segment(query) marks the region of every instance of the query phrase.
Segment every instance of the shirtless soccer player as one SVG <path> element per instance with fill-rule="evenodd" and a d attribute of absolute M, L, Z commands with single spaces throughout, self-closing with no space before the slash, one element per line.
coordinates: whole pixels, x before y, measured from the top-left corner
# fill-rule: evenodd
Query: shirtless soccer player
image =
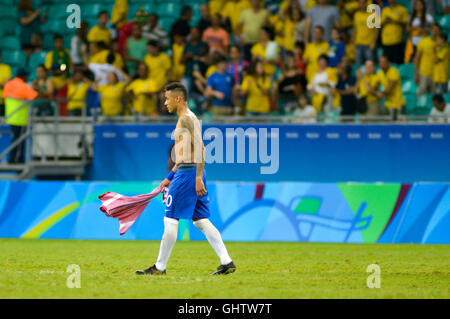
<path fill-rule="evenodd" d="M 159 186 L 168 187 L 164 223 L 164 232 L 161 242 L 159 254 L 156 263 L 148 269 L 135 271 L 139 275 L 166 275 L 166 266 L 177 237 L 178 223 L 180 218 L 185 219 L 192 219 L 195 226 L 201 230 L 219 257 L 221 264 L 213 275 L 228 274 L 234 272 L 236 267 L 229 255 L 219 232 L 208 219 L 210 215 L 209 208 L 209 199 L 206 187 L 206 178 L 204 170 L 205 160 L 204 156 L 205 150 L 202 139 L 200 122 L 187 105 L 187 93 L 185 87 L 179 83 L 171 83 L 165 87 L 165 105 L 170 113 L 176 113 L 179 118 L 175 130 L 175 165 L 166 178 Z"/>

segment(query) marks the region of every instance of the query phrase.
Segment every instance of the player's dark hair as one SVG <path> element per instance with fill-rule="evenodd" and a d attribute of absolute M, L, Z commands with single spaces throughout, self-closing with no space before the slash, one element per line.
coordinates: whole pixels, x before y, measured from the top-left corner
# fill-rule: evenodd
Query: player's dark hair
<path fill-rule="evenodd" d="M 182 96 L 185 101 L 187 101 L 187 91 L 185 87 L 182 83 L 178 82 L 173 82 L 168 84 L 167 84 L 165 88 L 165 92 L 169 91 L 178 93 Z"/>

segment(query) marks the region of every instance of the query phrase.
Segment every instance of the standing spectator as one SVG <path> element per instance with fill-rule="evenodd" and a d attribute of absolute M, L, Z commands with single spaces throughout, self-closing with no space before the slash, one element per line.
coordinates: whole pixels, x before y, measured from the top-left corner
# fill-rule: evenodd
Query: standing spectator
<path fill-rule="evenodd" d="M 361 115 L 368 116 L 377 116 L 380 114 L 381 108 L 380 100 L 378 94 L 380 81 L 376 73 L 376 69 L 374 61 L 370 60 L 366 60 L 364 67 L 364 74 L 359 70 L 357 71 L 358 83 L 358 89 L 359 99 L 358 103 L 366 106 L 366 111 Z"/>
<path fill-rule="evenodd" d="M 329 58 L 329 66 L 332 67 L 337 67 L 340 62 L 342 61 L 346 54 L 344 42 L 341 40 L 340 36 L 339 31 L 336 27 L 331 30 L 331 39 L 329 42 L 329 50 L 328 54 Z"/>
<path fill-rule="evenodd" d="M 107 28 L 108 18 L 108 12 L 106 11 L 102 11 L 98 13 L 97 19 L 98 25 L 94 26 L 89 32 L 87 38 L 89 42 L 98 42 L 102 41 L 103 42 L 107 45 L 109 45 L 111 41 L 111 31 Z"/>
<path fill-rule="evenodd" d="M 192 8 L 189 6 L 184 6 L 181 11 L 181 18 L 175 21 L 171 28 L 170 33 L 170 38 L 172 42 L 175 34 L 178 34 L 183 36 L 186 37 L 189 35 L 190 31 L 190 22 L 192 18 L 192 13 L 193 15 Z"/>
<path fill-rule="evenodd" d="M 328 42 L 330 38 L 331 29 L 335 27 L 339 28 L 340 15 L 338 9 L 333 5 L 329 5 L 329 0 L 317 0 L 317 4 L 309 10 L 307 14 L 307 18 L 305 30 L 305 43 L 308 44 L 311 38 L 315 38 L 313 36 L 314 30 L 317 26 L 321 26 L 323 28 L 324 36 L 323 34 L 324 41 Z"/>
<path fill-rule="evenodd" d="M 333 105 L 333 98 L 332 93 L 337 83 L 337 79 L 336 72 L 329 68 L 328 65 L 329 57 L 325 54 L 319 56 L 318 60 L 318 64 L 319 68 L 312 79 L 311 84 L 307 86 L 310 92 L 313 97 L 312 102 L 317 111 L 322 111 L 326 114 L 332 111 Z"/>
<path fill-rule="evenodd" d="M 115 0 L 115 1 L 114 5 L 112 9 L 111 20 L 111 24 L 114 28 L 118 30 L 121 27 L 127 22 L 128 12 L 128 0 Z"/>
<path fill-rule="evenodd" d="M 340 29 L 342 32 L 349 33 L 350 30 L 353 26 L 353 22 L 354 14 L 358 11 L 359 7 L 359 5 L 358 0 L 340 0 L 337 4 L 340 16 Z"/>
<path fill-rule="evenodd" d="M 431 27 L 434 22 L 433 16 L 426 12 L 426 8 L 425 4 L 423 0 L 417 0 L 414 4 L 413 9 L 406 28 L 409 36 L 405 50 L 405 63 L 409 63 L 414 55 L 418 44 L 428 33 Z"/>
<path fill-rule="evenodd" d="M 73 75 L 68 81 L 67 100 L 68 98 L 67 109 L 67 116 L 81 116 L 85 107 L 88 91 L 91 85 L 91 81 L 88 80 L 84 75 L 82 71 L 76 70 Z"/>
<path fill-rule="evenodd" d="M 104 116 L 119 116 L 123 114 L 123 102 L 125 91 L 126 82 L 119 81 L 119 78 L 116 73 L 111 71 L 107 75 L 107 83 L 99 86 L 95 82 L 92 86 L 93 90 L 101 94 L 101 100 L 100 102 L 102 114 Z"/>
<path fill-rule="evenodd" d="M 341 110 L 340 114 L 345 116 L 346 115 L 354 115 L 356 112 L 357 101 L 356 98 L 356 79 L 351 74 L 351 65 L 345 61 L 341 61 L 338 66 L 338 80 L 337 84 L 335 88 L 335 92 L 339 95 L 340 99 L 340 103 Z"/>
<path fill-rule="evenodd" d="M 450 123 L 450 104 L 446 104 L 444 99 L 442 95 L 440 94 L 435 94 L 432 99 L 433 107 L 431 111 L 430 112 L 428 120 L 429 123 Z"/>
<path fill-rule="evenodd" d="M 185 75 L 182 81 L 185 86 L 190 94 L 193 88 L 194 82 L 193 73 L 195 69 L 199 69 L 198 63 L 205 63 L 201 61 L 204 56 L 208 54 L 208 46 L 206 43 L 201 41 L 201 35 L 200 31 L 198 27 L 192 27 L 190 34 L 190 39 L 185 46 L 182 59 L 182 63 L 185 64 Z"/>
<path fill-rule="evenodd" d="M 208 44 L 210 53 L 217 51 L 223 55 L 226 55 L 228 48 L 230 42 L 228 32 L 223 29 L 221 25 L 221 18 L 220 14 L 216 14 L 211 17 L 211 27 L 207 28 L 203 33 L 202 37 L 202 41 Z"/>
<path fill-rule="evenodd" d="M 245 106 L 246 110 L 246 114 L 251 116 L 262 115 L 269 113 L 270 109 L 270 95 L 271 81 L 269 76 L 265 74 L 263 61 L 254 61 L 249 69 L 249 74 L 244 77 L 242 84 L 240 87 L 240 91 L 247 97 Z"/>
<path fill-rule="evenodd" d="M 232 92 L 234 85 L 233 78 L 231 74 L 226 73 L 227 69 L 227 59 L 222 56 L 217 62 L 217 71 L 207 78 L 206 89 L 205 94 L 208 98 L 212 98 L 211 113 L 216 116 L 232 115 L 233 111 L 232 102 Z"/>
<path fill-rule="evenodd" d="M 447 34 L 441 33 L 436 37 L 435 56 L 435 62 L 433 76 L 434 85 L 435 89 L 435 93 L 444 94 L 448 92 L 449 68 L 449 46 L 447 42 Z"/>
<path fill-rule="evenodd" d="M 385 99 L 385 106 L 390 112 L 392 116 L 393 121 L 397 121 L 399 114 L 401 110 L 405 105 L 405 101 L 402 92 L 402 86 L 400 74 L 398 70 L 394 67 L 390 65 L 389 59 L 385 56 L 380 56 L 379 63 L 380 69 L 378 73 L 378 76 L 380 80 L 380 84 L 384 87 L 384 91 L 378 93 L 379 97 Z"/>
<path fill-rule="evenodd" d="M 169 48 L 169 39 L 166 31 L 158 24 L 159 18 L 157 14 L 153 13 L 148 16 L 148 22 L 142 27 L 144 39 L 145 37 L 147 40 L 153 40 L 157 42 L 161 50 L 164 51 Z"/>
<path fill-rule="evenodd" d="M 318 57 L 324 54 L 328 54 L 329 50 L 329 43 L 323 40 L 323 36 L 324 30 L 322 26 L 316 26 L 314 29 L 314 42 L 311 42 L 306 46 L 303 58 L 306 64 L 306 77 L 309 84 L 312 80 L 315 74 L 319 68 L 318 63 Z"/>
<path fill-rule="evenodd" d="M 12 72 L 10 66 L 2 63 L 2 57 L 0 53 L 0 116 L 4 116 L 5 112 L 5 108 L 3 96 L 3 89 L 6 82 L 10 80 L 12 76 Z"/>
<path fill-rule="evenodd" d="M 131 37 L 128 38 L 125 45 L 124 58 L 125 58 L 127 71 L 130 76 L 133 77 L 137 70 L 138 66 L 144 59 L 147 53 L 147 39 L 142 35 L 141 24 L 134 24 L 132 28 L 132 32 Z"/>
<path fill-rule="evenodd" d="M 268 19 L 269 13 L 265 9 L 261 9 L 260 0 L 251 0 L 252 8 L 243 11 L 240 16 L 237 35 L 238 33 L 239 41 L 240 45 L 244 47 L 244 59 L 250 62 L 251 58 L 251 50 L 254 45 L 258 42 L 260 36 L 260 32 L 262 28 L 266 23 Z"/>
<path fill-rule="evenodd" d="M 45 63 L 45 67 L 50 70 L 56 64 L 67 78 L 69 76 L 72 64 L 72 61 L 70 57 L 70 52 L 66 49 L 64 49 L 63 44 L 63 37 L 59 34 L 55 34 L 53 39 L 54 41 L 54 50 L 50 51 L 46 56 Z"/>
<path fill-rule="evenodd" d="M 417 90 L 417 96 L 424 94 L 430 94 L 434 92 L 433 73 L 435 66 L 435 52 L 436 40 L 441 31 L 439 25 L 433 25 L 431 32 L 431 36 L 427 36 L 422 39 L 419 43 L 417 47 L 417 53 L 414 60 L 415 68 L 415 76 L 414 80 L 418 87 Z"/>
<path fill-rule="evenodd" d="M 247 61 L 243 60 L 242 52 L 239 46 L 235 45 L 234 45 L 230 47 L 229 54 L 230 60 L 228 64 L 227 70 L 227 74 L 228 73 L 233 75 L 233 80 L 235 84 L 241 84 L 244 70 L 250 65 Z"/>
<path fill-rule="evenodd" d="M 106 63 L 89 63 L 88 67 L 90 71 L 94 74 L 95 78 L 95 82 L 97 82 L 99 86 L 107 84 L 107 77 L 110 72 L 114 72 L 121 82 L 123 78 L 122 76 L 123 72 L 119 69 L 114 66 L 115 56 L 112 52 L 110 52 L 107 57 L 107 59 Z"/>
<path fill-rule="evenodd" d="M 291 11 L 291 18 L 295 26 L 294 29 L 294 44 L 297 42 L 304 42 L 305 36 L 306 21 L 306 17 L 303 11 L 298 7 L 294 7 Z"/>
<path fill-rule="evenodd" d="M 381 41 L 383 48 L 384 55 L 388 58 L 391 63 L 402 64 L 404 60 L 404 45 L 403 38 L 408 20 L 409 16 L 407 9 L 403 6 L 397 4 L 397 0 L 389 0 L 390 5 L 383 8 L 381 12 L 381 23 L 382 27 L 381 36 Z"/>
<path fill-rule="evenodd" d="M 274 33 L 271 27 L 266 26 L 261 29 L 260 34 L 260 41 L 253 46 L 251 50 L 252 57 L 252 61 L 259 60 L 263 62 L 265 74 L 274 79 L 276 72 L 276 63 L 278 62 L 279 54 L 279 49 L 278 44 L 274 41 Z"/>
<path fill-rule="evenodd" d="M 48 75 L 48 71 L 44 65 L 39 65 L 36 69 L 36 78 L 31 83 L 32 88 L 39 94 L 37 99 L 41 100 L 33 102 L 33 108 L 37 108 L 37 115 L 42 116 L 49 116 L 53 115 L 53 109 L 50 100 L 53 99 L 54 93 L 53 83 L 52 82 Z"/>
<path fill-rule="evenodd" d="M 306 64 L 303 57 L 305 48 L 304 44 L 305 43 L 301 41 L 297 41 L 294 45 L 293 55 L 295 60 L 295 63 L 297 67 L 301 72 L 302 74 L 306 74 Z"/>
<path fill-rule="evenodd" d="M 185 72 L 185 65 L 182 60 L 183 54 L 185 47 L 185 38 L 181 35 L 174 35 L 174 41 L 172 45 L 172 68 L 170 74 L 170 81 L 176 82 L 180 82 L 184 76 Z"/>
<path fill-rule="evenodd" d="M 309 104 L 308 98 L 306 94 L 301 94 L 298 98 L 298 102 L 297 107 L 292 114 L 292 115 L 295 119 L 295 123 L 304 124 L 309 124 L 316 123 L 317 121 L 317 112 L 315 108 Z"/>
<path fill-rule="evenodd" d="M 450 0 L 438 0 L 441 6 L 441 7 L 443 10 L 444 15 L 446 15 L 450 14 Z"/>
<path fill-rule="evenodd" d="M 31 45 L 31 38 L 33 34 L 40 34 L 40 25 L 45 23 L 46 19 L 48 15 L 48 10 L 41 16 L 42 9 L 33 10 L 32 5 L 32 0 L 20 0 L 18 4 L 18 11 L 20 30 L 20 41 L 23 49 Z"/>
<path fill-rule="evenodd" d="M 84 65 L 87 65 L 88 61 L 88 42 L 87 40 L 88 24 L 84 21 L 80 23 L 80 27 L 72 38 L 71 41 L 71 45 L 70 56 L 75 68 L 80 68 Z"/>
<path fill-rule="evenodd" d="M 118 36 L 117 36 L 119 48 L 118 49 L 119 53 L 123 55 L 124 53 L 126 41 L 131 35 L 133 26 L 135 24 L 139 24 L 142 28 L 143 32 L 143 36 L 147 38 L 147 24 L 146 26 L 147 21 L 150 22 L 150 18 L 145 11 L 139 10 L 133 20 L 126 23 L 118 29 Z M 158 25 L 156 21 L 155 26 Z M 157 22 L 157 15 L 156 20 Z M 165 35 L 165 30 L 164 33 Z"/>
<path fill-rule="evenodd" d="M 159 115 L 158 114 L 156 103 L 156 94 L 159 90 L 157 88 L 153 79 L 149 78 L 148 66 L 144 63 L 141 63 L 138 67 L 137 76 L 126 88 L 126 90 L 128 97 L 132 102 L 132 107 L 133 111 L 139 114 L 155 116 Z"/>
<path fill-rule="evenodd" d="M 144 57 L 144 62 L 147 66 L 149 71 L 149 77 L 153 80 L 156 87 L 156 91 L 160 91 L 166 84 L 170 76 L 170 71 L 172 66 L 170 57 L 166 54 L 161 52 L 157 42 L 153 40 L 149 40 L 147 44 L 147 48 L 148 54 Z"/>
<path fill-rule="evenodd" d="M 283 71 L 278 79 L 275 83 L 274 91 L 275 91 L 279 101 L 281 112 L 283 114 L 288 113 L 290 108 L 291 108 L 297 104 L 297 98 L 300 93 L 305 93 L 306 87 L 307 85 L 305 76 L 303 72 L 297 67 L 294 56 L 291 54 L 287 54 L 285 58 L 285 62 Z"/>
<path fill-rule="evenodd" d="M 426 4 L 426 11 L 425 11 L 427 15 L 435 16 L 438 13 L 436 9 L 436 2 L 440 1 L 442 0 L 423 0 L 424 4 L 425 6 Z M 414 8 L 416 4 L 417 0 L 411 0 L 411 8 Z"/>
<path fill-rule="evenodd" d="M 359 0 L 359 10 L 354 14 L 353 23 L 354 27 L 353 38 L 352 42 L 354 43 L 355 47 L 355 62 L 357 66 L 361 66 L 368 60 L 375 60 L 375 51 L 379 35 L 379 28 L 369 28 L 367 24 L 367 20 L 372 13 L 367 12 L 367 0 Z"/>
<path fill-rule="evenodd" d="M 237 43 L 238 26 L 241 14 L 243 11 L 251 8 L 251 3 L 247 0 L 231 0 L 226 2 L 225 6 L 222 11 L 222 15 L 224 20 L 226 20 L 230 23 L 231 27 L 231 35 L 234 35 L 236 38 L 234 42 Z"/>
<path fill-rule="evenodd" d="M 28 78 L 28 72 L 21 68 L 17 70 L 16 77 L 5 84 L 3 90 L 3 97 L 5 100 L 5 110 L 6 124 L 10 125 L 12 132 L 12 139 L 11 143 L 14 144 L 26 131 L 26 127 L 28 123 L 29 102 L 22 100 L 34 100 L 39 94 L 26 83 Z M 9 158 L 9 163 L 23 163 L 24 161 L 25 141 L 23 141 L 11 150 Z"/>
<path fill-rule="evenodd" d="M 204 31 L 210 27 L 211 27 L 212 23 L 212 17 L 211 17 L 208 3 L 204 3 L 200 6 L 200 10 L 201 18 L 198 23 L 198 27 L 200 31 L 201 35 L 203 35 Z"/>

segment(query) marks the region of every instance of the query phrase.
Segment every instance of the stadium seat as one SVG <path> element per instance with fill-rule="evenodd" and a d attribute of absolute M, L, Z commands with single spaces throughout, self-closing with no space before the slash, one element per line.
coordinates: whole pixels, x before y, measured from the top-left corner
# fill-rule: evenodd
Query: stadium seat
<path fill-rule="evenodd" d="M 160 17 L 159 22 L 159 26 L 160 24 L 161 28 L 167 32 L 170 32 L 170 29 L 172 25 L 176 20 L 175 18 L 171 17 L 166 17 L 162 16 L 164 17 Z"/>
<path fill-rule="evenodd" d="M 439 19 L 439 23 L 441 27 L 445 30 L 446 33 L 449 33 L 450 31 L 450 15 L 444 15 Z"/>
<path fill-rule="evenodd" d="M 11 35 L 16 36 L 18 35 L 20 31 L 20 27 L 18 23 L 17 24 L 17 19 L 15 19 L 4 17 L 3 19 L 2 17 L 2 22 L 0 25 L 0 37 L 3 37 Z"/>
<path fill-rule="evenodd" d="M 415 111 L 416 114 L 428 114 L 430 110 L 431 110 L 433 106 L 432 101 L 432 94 L 425 94 L 418 97 L 417 100 Z"/>
<path fill-rule="evenodd" d="M 181 14 L 181 5 L 177 3 L 169 2 L 165 2 L 167 3 L 162 3 L 157 5 L 157 11 L 160 16 L 171 17 L 178 18 Z"/>
<path fill-rule="evenodd" d="M 26 60 L 27 58 L 25 53 L 21 50 L 5 50 L 2 55 L 2 62 L 11 66 L 24 67 L 26 66 Z"/>
<path fill-rule="evenodd" d="M 82 18 L 84 18 L 97 17 L 99 12 L 103 10 L 109 11 L 109 15 L 111 15 L 111 11 L 107 4 L 100 3 L 92 3 L 92 2 L 89 4 L 83 4 L 81 7 L 81 12 Z"/>
<path fill-rule="evenodd" d="M 67 6 L 66 4 L 57 4 L 59 5 L 54 5 L 49 7 L 49 13 L 48 15 L 49 19 L 60 19 L 64 18 L 64 19 L 70 14 L 66 12 Z"/>
<path fill-rule="evenodd" d="M 405 109 L 405 113 L 406 115 L 410 115 L 414 114 L 414 111 L 416 107 L 416 104 L 417 98 L 415 93 L 405 93 L 404 96 L 406 104 Z"/>
<path fill-rule="evenodd" d="M 53 19 L 55 20 L 47 20 L 45 24 L 41 26 L 41 31 L 44 33 L 62 33 L 62 34 L 68 29 L 66 25 L 66 21 L 65 19 L 59 20 Z"/>
<path fill-rule="evenodd" d="M 28 64 L 28 68 L 30 72 L 30 76 L 29 79 L 32 80 L 36 77 L 36 68 L 41 64 L 45 64 L 45 58 L 47 54 L 46 50 L 41 52 L 37 52 L 32 54 L 29 59 Z"/>
<path fill-rule="evenodd" d="M 13 36 L 8 36 L 1 39 L 0 40 L 0 47 L 1 49 L 12 50 L 19 50 L 21 49 L 21 45 L 19 40 L 17 37 Z"/>
<path fill-rule="evenodd" d="M 402 81 L 410 80 L 414 80 L 414 65 L 413 63 L 409 63 L 407 64 L 403 64 L 399 66 L 399 72 L 401 76 Z"/>
<path fill-rule="evenodd" d="M 15 6 L 0 4 L 0 18 L 5 18 L 5 17 L 17 19 L 18 14 L 17 9 L 17 7 Z"/>
<path fill-rule="evenodd" d="M 417 87 L 413 80 L 408 80 L 407 82 L 406 80 L 402 86 L 402 92 L 405 93 L 414 93 L 414 95 L 417 91 Z"/>
<path fill-rule="evenodd" d="M 449 104 L 450 102 L 450 93 L 446 93 L 445 95 L 444 93 L 444 98 L 446 103 Z"/>

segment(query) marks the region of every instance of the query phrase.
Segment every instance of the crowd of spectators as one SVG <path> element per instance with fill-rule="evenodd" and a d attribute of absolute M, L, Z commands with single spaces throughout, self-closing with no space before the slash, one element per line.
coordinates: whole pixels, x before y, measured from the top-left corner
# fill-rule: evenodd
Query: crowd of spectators
<path fill-rule="evenodd" d="M 166 32 L 159 24 L 159 12 L 146 12 L 140 9 L 132 20 L 128 20 L 128 0 L 116 0 L 112 12 L 102 11 L 98 14 L 97 25 L 89 25 L 83 21 L 71 39 L 69 48 L 65 48 L 62 34 L 54 34 L 53 50 L 45 53 L 42 48 L 43 35 L 39 27 L 49 18 L 48 13 L 32 7 L 32 0 L 19 0 L 20 42 L 32 69 L 20 70 L 22 77 L 26 73 L 33 76 L 24 78 L 38 94 L 39 99 L 57 99 L 57 114 L 77 116 L 87 106 L 87 112 L 97 109 L 105 116 L 131 115 L 137 113 L 156 117 L 167 113 L 163 106 L 161 91 L 168 82 L 181 81 L 188 89 L 191 105 L 198 114 L 206 112 L 219 116 L 280 114 L 299 117 L 298 122 L 314 122 L 319 113 L 328 114 L 377 116 L 390 114 L 394 120 L 404 111 L 406 103 L 402 90 L 401 65 L 410 63 L 413 67 L 413 80 L 417 87 L 416 95 L 435 94 L 433 114 L 449 113 L 442 96 L 448 93 L 449 50 L 446 33 L 436 20 L 439 6 L 442 13 L 450 13 L 450 5 L 444 0 L 412 0 L 411 12 L 395 0 L 286 0 L 280 1 L 240 0 L 211 0 L 200 7 L 200 19 L 192 23 L 193 9 L 185 4 L 178 18 Z M 15 76 L 6 64 L 0 64 L 0 87 Z M 43 100 L 34 102 L 39 114 L 48 115 L 55 112 L 50 103 Z M 381 7 L 380 28 L 371 26 L 378 18 L 366 9 L 371 3 Z"/>

